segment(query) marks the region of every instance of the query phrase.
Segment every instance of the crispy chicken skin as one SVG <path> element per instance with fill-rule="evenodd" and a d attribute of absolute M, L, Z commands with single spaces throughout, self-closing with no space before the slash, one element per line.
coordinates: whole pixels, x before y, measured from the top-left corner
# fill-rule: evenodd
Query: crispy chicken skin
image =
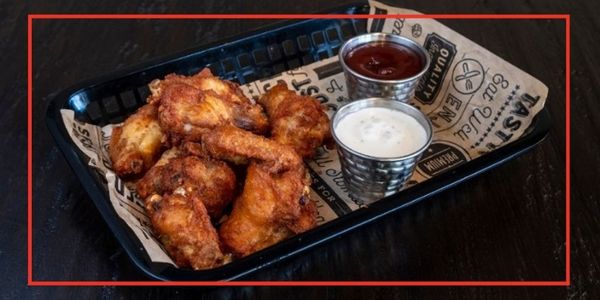
<path fill-rule="evenodd" d="M 179 267 L 190 266 L 195 270 L 208 269 L 219 266 L 227 261 L 227 256 L 223 254 L 216 229 L 212 225 L 206 209 L 200 198 L 190 197 L 183 191 L 176 190 L 175 193 L 163 196 L 155 194 L 146 199 L 146 208 L 156 233 L 166 249 Z"/>
<path fill-rule="evenodd" d="M 217 127 L 225 125 L 233 125 L 258 134 L 266 133 L 269 126 L 268 120 L 261 106 L 244 96 L 238 85 L 228 81 L 222 80 L 212 75 L 209 69 L 204 69 L 199 73 L 190 77 L 172 74 L 166 76 L 164 80 L 153 81 L 149 86 L 152 94 L 148 98 L 148 103 L 157 103 L 159 107 L 159 119 L 162 126 L 170 132 L 173 140 L 200 141 L 202 135 Z"/>
<path fill-rule="evenodd" d="M 149 84 L 149 88 L 151 93 L 147 100 L 150 103 L 156 103 L 160 102 L 163 93 L 170 85 L 177 84 L 183 84 L 191 86 L 199 90 L 206 91 L 212 91 L 220 97 L 230 98 L 229 100 L 237 104 L 254 104 L 251 100 L 246 97 L 241 90 L 238 85 L 230 81 L 220 79 L 214 76 L 208 68 L 205 68 L 196 74 L 191 76 L 187 76 L 175 74 L 166 75 L 163 80 L 156 79 Z"/>
<path fill-rule="evenodd" d="M 306 173 L 302 165 L 298 168 L 277 174 L 271 173 L 257 163 L 253 162 L 249 164 L 247 176 L 242 194 L 235 202 L 231 215 L 220 227 L 219 234 L 224 245 L 229 250 L 236 256 L 243 257 L 265 248 L 293 235 L 313 228 L 316 224 L 316 207 L 309 197 L 308 180 Z"/>
<path fill-rule="evenodd" d="M 242 130 L 235 127 L 230 126 L 217 129 L 203 139 L 203 146 L 205 151 L 214 157 L 222 159 L 238 161 L 241 157 L 250 160 L 242 194 L 235 200 L 232 212 L 219 229 L 219 233 L 224 246 L 238 257 L 245 256 L 269 246 L 294 234 L 308 230 L 316 225 L 316 208 L 309 197 L 309 187 L 310 181 L 302 160 L 292 148 Z"/>
<path fill-rule="evenodd" d="M 222 214 L 224 209 L 233 199 L 236 182 L 235 174 L 225 162 L 203 157 L 189 156 L 185 153 L 177 148 L 173 148 L 165 152 L 157 164 L 150 169 L 142 179 L 137 182 L 137 192 L 143 200 L 155 195 L 173 194 L 176 190 L 184 191 L 187 196 L 196 199 L 200 199 L 206 207 L 209 215 L 214 219 L 218 219 Z"/>
<path fill-rule="evenodd" d="M 259 104 L 263 105 L 265 108 L 272 126 L 271 133 L 271 138 L 280 143 L 291 146 L 301 157 L 308 158 L 314 155 L 315 149 L 331 139 L 329 118 L 318 101 L 312 97 L 298 95 L 293 91 L 288 89 L 284 82 L 281 82 L 272 88 L 258 100 Z"/>
<path fill-rule="evenodd" d="M 204 137 L 202 145 L 205 153 L 215 158 L 229 161 L 238 164 L 242 164 L 247 162 L 249 157 L 261 162 L 262 166 L 272 172 L 278 172 L 285 169 L 290 169 L 302 164 L 302 160 L 291 147 L 283 145 L 274 141 L 261 136 L 256 135 L 233 126 L 223 126 L 212 131 Z"/>
<path fill-rule="evenodd" d="M 158 158 L 165 145 L 166 140 L 166 136 L 159 123 L 157 117 L 157 105 L 147 104 L 139 109 L 125 121 L 122 126 L 113 128 L 113 132 L 109 144 L 109 154 L 113 164 L 113 168 L 117 175 L 124 178 L 130 178 L 140 176 L 152 166 Z"/>
<path fill-rule="evenodd" d="M 302 158 L 312 157 L 317 147 L 330 140 L 329 119 L 318 101 L 312 97 L 299 96 L 281 83 L 271 89 L 256 103 L 245 96 L 237 84 L 214 77 L 208 68 L 195 75 L 187 76 L 171 74 L 162 79 L 151 82 L 148 103 L 126 120 L 122 126 L 113 129 L 109 152 L 115 171 L 119 176 L 136 180 L 136 191 L 143 200 L 154 231 L 170 256 L 179 267 L 190 267 L 197 270 L 214 268 L 230 261 L 232 257 L 244 257 L 316 226 L 317 209 L 309 194 L 310 179 Z M 236 183 L 236 175 L 245 180 L 242 190 Z M 231 212 L 227 217 L 222 214 L 230 208 Z M 270 138 L 263 136 L 270 131 Z"/>

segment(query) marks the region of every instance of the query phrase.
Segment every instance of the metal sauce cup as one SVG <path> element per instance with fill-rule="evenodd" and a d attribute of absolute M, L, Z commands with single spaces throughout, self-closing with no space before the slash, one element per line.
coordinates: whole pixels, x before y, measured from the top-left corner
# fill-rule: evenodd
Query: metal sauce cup
<path fill-rule="evenodd" d="M 397 35 L 382 33 L 370 33 L 355 37 L 345 42 L 342 46 L 339 52 L 339 60 L 342 66 L 346 79 L 349 97 L 351 100 L 362 99 L 372 97 L 390 98 L 402 102 L 408 102 L 413 96 L 418 82 L 429 67 L 431 59 L 427 51 L 421 45 L 410 39 Z M 384 80 L 372 78 L 363 75 L 350 68 L 345 62 L 345 58 L 348 53 L 357 47 L 374 42 L 386 42 L 398 44 L 409 48 L 420 56 L 423 62 L 423 67 L 421 71 L 415 75 L 404 79 L 394 80 Z"/>
<path fill-rule="evenodd" d="M 433 133 L 430 121 L 421 111 L 408 104 L 381 98 L 369 98 L 352 102 L 340 108 L 333 117 L 331 124 L 331 132 L 337 144 L 337 149 L 340 159 L 342 172 L 352 198 L 368 204 L 398 192 L 406 181 L 411 177 L 418 161 L 423 153 L 429 146 L 432 140 Z M 369 107 L 380 107 L 387 108 L 402 112 L 414 118 L 425 130 L 427 136 L 425 144 L 415 152 L 404 156 L 388 158 L 375 157 L 358 152 L 344 144 L 337 135 L 336 128 L 340 120 L 350 114 Z"/>

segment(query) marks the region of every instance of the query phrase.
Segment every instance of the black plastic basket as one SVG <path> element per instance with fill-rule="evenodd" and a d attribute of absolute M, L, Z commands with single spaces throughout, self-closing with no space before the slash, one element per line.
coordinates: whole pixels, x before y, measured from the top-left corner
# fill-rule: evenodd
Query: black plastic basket
<path fill-rule="evenodd" d="M 525 152 L 543 140 L 551 125 L 546 109 L 539 113 L 525 135 L 516 141 L 405 190 L 398 194 L 381 200 L 365 208 L 357 210 L 251 255 L 215 269 L 199 271 L 175 268 L 171 265 L 152 263 L 136 236 L 118 216 L 111 205 L 105 185 L 105 179 L 87 164 L 89 159 L 72 143 L 64 125 L 60 113 L 61 109 L 73 109 L 78 120 L 98 125 L 121 122 L 144 103 L 149 92 L 147 86 L 149 82 L 173 72 L 190 76 L 207 66 L 218 76 L 243 84 L 336 55 L 342 42 L 366 31 L 366 19 L 315 19 L 281 23 L 253 33 L 193 49 L 122 71 L 84 82 L 63 91 L 50 102 L 47 112 L 47 124 L 56 142 L 102 216 L 135 265 L 150 277 L 161 280 L 233 280 L 291 256 L 296 255 L 330 239 L 393 212 L 399 210 L 486 171 Z M 369 12 L 368 5 L 360 4 L 335 10 L 330 13 L 365 14 Z"/>

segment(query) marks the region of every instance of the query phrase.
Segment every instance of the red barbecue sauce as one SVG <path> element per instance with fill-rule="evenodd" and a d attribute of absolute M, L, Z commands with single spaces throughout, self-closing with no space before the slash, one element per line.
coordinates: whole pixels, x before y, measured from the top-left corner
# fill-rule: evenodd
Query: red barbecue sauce
<path fill-rule="evenodd" d="M 407 47 L 399 44 L 387 42 L 375 42 L 359 46 L 351 50 L 344 58 L 346 64 L 354 71 L 366 77 L 383 80 L 399 80 L 409 78 L 419 73 L 422 69 L 424 63 L 418 53 Z"/>

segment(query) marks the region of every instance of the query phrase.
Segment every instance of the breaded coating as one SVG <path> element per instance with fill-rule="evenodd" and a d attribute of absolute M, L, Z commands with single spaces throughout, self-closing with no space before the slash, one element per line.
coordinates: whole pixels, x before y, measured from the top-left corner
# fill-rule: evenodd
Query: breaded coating
<path fill-rule="evenodd" d="M 261 106 L 244 96 L 238 85 L 228 81 L 222 80 L 212 75 L 209 69 L 204 69 L 198 74 L 188 77 L 172 74 L 166 76 L 164 80 L 155 81 L 150 84 L 152 95 L 147 99 L 151 103 L 157 103 L 159 107 L 159 119 L 161 124 L 171 135 L 173 141 L 200 141 L 203 134 L 210 132 L 214 128 L 225 125 L 232 125 L 259 134 L 265 133 L 269 126 L 268 120 Z"/>
<path fill-rule="evenodd" d="M 145 176 L 137 182 L 137 192 L 143 200 L 154 195 L 159 195 L 170 194 L 177 190 L 183 191 L 188 195 L 196 198 L 201 199 L 211 217 L 216 220 L 222 215 L 224 209 L 233 199 L 236 182 L 235 174 L 225 162 L 212 159 L 193 156 L 188 156 L 180 150 L 176 149 L 172 149 L 164 153 L 160 161 L 147 172 Z"/>
<path fill-rule="evenodd" d="M 263 105 L 265 108 L 272 126 L 271 133 L 271 138 L 279 143 L 291 146 L 301 157 L 306 158 L 313 156 L 316 148 L 320 147 L 323 143 L 331 140 L 330 123 L 329 119 L 320 103 L 313 97 L 297 95 L 294 91 L 288 89 L 285 83 L 281 82 L 272 88 L 258 100 L 259 104 Z"/>
<path fill-rule="evenodd" d="M 222 251 L 216 230 L 211 223 L 208 213 L 201 199 L 187 195 L 184 191 L 177 190 L 174 194 L 162 196 L 156 194 L 148 198 L 146 202 L 146 208 L 152 223 L 155 232 L 169 254 L 176 264 L 181 267 L 190 266 L 196 270 L 209 269 L 222 265 L 229 259 Z"/>
<path fill-rule="evenodd" d="M 112 166 L 117 175 L 124 178 L 133 178 L 138 177 L 148 170 L 156 161 L 160 155 L 166 143 L 166 136 L 159 123 L 157 117 L 157 105 L 147 104 L 139 109 L 126 120 L 122 126 L 113 128 L 112 135 L 109 144 L 109 154 L 112 162 Z"/>

